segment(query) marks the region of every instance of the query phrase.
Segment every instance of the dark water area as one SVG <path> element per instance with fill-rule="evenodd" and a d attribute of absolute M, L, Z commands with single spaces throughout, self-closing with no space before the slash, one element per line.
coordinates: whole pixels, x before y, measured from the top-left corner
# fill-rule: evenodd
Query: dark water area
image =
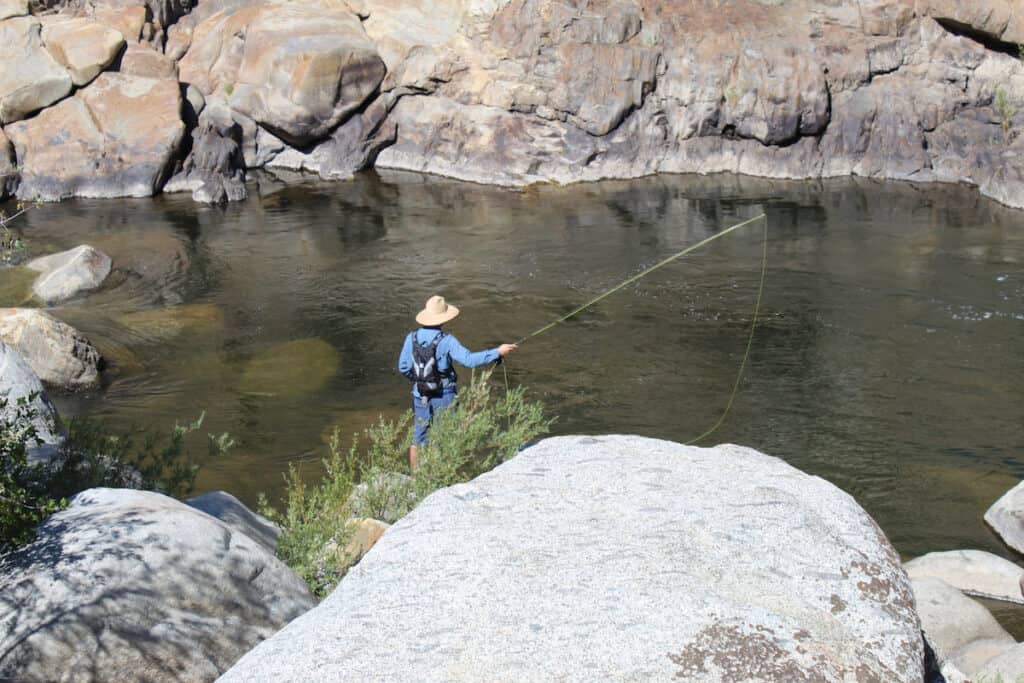
<path fill-rule="evenodd" d="M 871 513 L 905 557 L 943 549 L 978 548 L 1012 556 L 981 519 L 988 506 L 1024 476 L 1024 213 L 1006 209 L 967 188 L 859 181 L 783 182 L 726 176 L 657 178 L 511 191 L 407 174 L 365 175 L 346 183 L 264 176 L 250 184 L 250 199 L 225 207 L 203 207 L 180 195 L 141 200 L 73 201 L 34 209 L 20 225 L 33 248 L 53 250 L 88 242 L 112 255 L 117 270 L 103 290 L 53 311 L 88 335 L 113 364 L 103 390 L 56 398 L 62 414 L 103 417 L 116 426 L 166 427 L 207 411 L 205 431 L 229 431 L 239 443 L 226 457 L 204 460 L 197 491 L 224 488 L 252 504 L 260 491 L 276 496 L 288 462 L 307 461 L 312 476 L 334 426 L 346 435 L 410 407 L 408 382 L 394 370 L 401 344 L 425 298 L 441 292 L 464 311 L 450 329 L 473 350 L 516 339 L 673 253 L 763 210 L 770 219 L 767 283 L 749 364 L 729 419 L 704 445 L 733 441 L 775 455 L 848 491 Z M 754 226 L 735 233 L 619 292 L 577 318 L 527 343 L 508 363 L 513 382 L 526 384 L 557 418 L 556 433 L 633 433 L 686 442 L 716 422 L 729 396 L 745 346 L 761 265 L 762 233 Z M 25 280 L 10 270 L 0 275 L 0 305 L 18 303 Z"/>

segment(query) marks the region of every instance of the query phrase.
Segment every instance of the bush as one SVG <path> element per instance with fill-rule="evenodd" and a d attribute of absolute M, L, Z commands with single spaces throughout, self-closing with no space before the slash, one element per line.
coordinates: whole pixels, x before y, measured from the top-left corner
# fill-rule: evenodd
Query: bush
<path fill-rule="evenodd" d="M 186 452 L 185 437 L 201 428 L 203 415 L 189 425 L 176 425 L 167 433 L 151 432 L 141 433 L 142 441 L 138 446 L 133 435 L 112 435 L 105 424 L 91 420 L 74 420 L 69 423 L 67 437 L 49 462 L 33 464 L 28 463 L 28 450 L 41 442 L 33 424 L 38 415 L 30 407 L 31 398 L 20 400 L 12 416 L 0 421 L 0 554 L 31 540 L 38 523 L 54 512 L 66 506 L 69 499 L 80 491 L 95 487 L 116 487 L 152 490 L 181 498 L 192 490 L 199 467 Z M 209 452 L 214 456 L 226 452 L 234 443 L 225 433 L 219 436 L 208 435 Z M 6 407 L 6 402 L 0 400 L 0 412 Z"/>
<path fill-rule="evenodd" d="M 490 370 L 475 376 L 459 395 L 458 403 L 434 417 L 430 432 L 430 443 L 419 451 L 417 471 L 409 473 L 407 452 L 412 438 L 412 410 L 396 421 L 381 420 L 364 431 L 362 441 L 354 435 L 348 449 L 343 449 L 337 430 L 332 436 L 328 456 L 323 460 L 324 476 L 316 486 L 307 486 L 298 468 L 291 465 L 285 479 L 284 513 L 274 509 L 261 495 L 260 512 L 283 527 L 276 554 L 308 582 L 318 598 L 330 593 L 358 557 L 348 546 L 356 517 L 370 517 L 392 523 L 412 510 L 421 500 L 439 488 L 469 480 L 516 455 L 521 446 L 549 430 L 553 420 L 545 419 L 541 403 L 527 401 L 522 386 L 497 397 L 493 395 Z"/>

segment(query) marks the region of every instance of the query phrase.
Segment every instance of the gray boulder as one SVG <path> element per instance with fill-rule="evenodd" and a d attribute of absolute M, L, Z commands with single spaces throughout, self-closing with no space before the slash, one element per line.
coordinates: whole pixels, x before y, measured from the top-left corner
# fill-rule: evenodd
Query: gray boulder
<path fill-rule="evenodd" d="M 256 541 L 209 516 L 161 494 L 123 489 L 92 489 L 76 495 L 69 508 L 48 518 L 39 528 L 36 540 L 2 559 L 0 575 L 0 677 L 24 681 L 85 680 L 134 681 L 209 681 L 228 668 L 238 657 L 315 603 L 304 582 Z"/>
<path fill-rule="evenodd" d="M 29 268 L 42 274 L 33 284 L 33 293 L 47 303 L 59 302 L 70 298 L 83 291 L 91 290 L 100 286 L 109 274 L 111 269 L 111 260 L 108 256 L 88 245 L 81 245 L 73 249 L 35 259 L 25 264 Z"/>
<path fill-rule="evenodd" d="M 994 655 L 1006 648 L 1014 646 L 1015 641 L 985 608 L 942 580 L 933 578 L 922 578 L 911 581 L 922 628 L 927 640 L 933 649 L 940 665 L 950 664 L 970 677 L 987 659 L 985 655 Z"/>
<path fill-rule="evenodd" d="M 91 387 L 99 383 L 99 373 L 102 366 L 102 358 L 90 341 L 69 325 L 38 309 L 0 308 L 0 339 L 14 348 L 22 355 L 42 381 L 54 387 L 71 390 Z"/>
<path fill-rule="evenodd" d="M 1024 553 L 1024 480 L 997 500 L 985 513 L 984 519 L 1008 546 L 1019 552 Z"/>
<path fill-rule="evenodd" d="M 1024 677 L 1024 644 L 1018 644 L 1004 650 L 989 660 L 978 670 L 976 677 L 979 682 L 991 681 L 994 683 L 1001 680 L 1007 683 L 1015 683 Z"/>
<path fill-rule="evenodd" d="M 35 17 L 17 17 L 0 22 L 0 64 L 5 65 L 0 71 L 0 126 L 19 120 L 66 96 L 72 90 L 72 78 L 44 47 L 41 36 L 41 24 Z"/>
<path fill-rule="evenodd" d="M 967 594 L 1024 604 L 1021 581 L 1024 577 L 1024 569 L 1007 560 L 986 552 L 977 550 L 960 550 L 930 553 L 905 563 L 904 567 L 911 580 L 928 577 L 939 579 Z"/>
<path fill-rule="evenodd" d="M 242 658 L 221 681 L 456 680 L 853 680 L 922 681 L 923 647 L 909 583 L 890 544 L 869 516 L 849 496 L 827 482 L 750 449 L 728 445 L 701 449 L 636 436 L 549 438 L 474 481 L 436 492 L 391 528 L 324 602 Z"/>
<path fill-rule="evenodd" d="M 193 144 L 180 172 L 170 179 L 164 187 L 165 192 L 176 192 L 191 191 L 194 200 L 205 203 L 219 203 L 225 201 L 237 201 L 246 198 L 245 177 L 245 164 L 242 153 L 242 128 L 233 120 L 231 112 L 223 100 L 211 98 L 205 105 L 198 117 L 198 124 L 192 133 Z"/>
<path fill-rule="evenodd" d="M 234 496 L 224 491 L 214 491 L 187 500 L 186 504 L 219 520 L 237 532 L 245 534 L 267 549 L 270 553 L 274 553 L 281 530 L 278 526 L 266 518 L 252 511 Z"/>
<path fill-rule="evenodd" d="M 46 394 L 40 381 L 26 360 L 12 347 L 0 340 L 0 402 L 5 403 L 0 410 L 0 422 L 7 423 L 15 422 L 19 412 L 19 402 L 25 401 L 29 410 L 35 414 L 31 422 L 42 444 L 31 444 L 28 453 L 30 461 L 37 462 L 47 461 L 55 455 L 62 438 L 56 427 L 58 418 L 56 410 Z"/>

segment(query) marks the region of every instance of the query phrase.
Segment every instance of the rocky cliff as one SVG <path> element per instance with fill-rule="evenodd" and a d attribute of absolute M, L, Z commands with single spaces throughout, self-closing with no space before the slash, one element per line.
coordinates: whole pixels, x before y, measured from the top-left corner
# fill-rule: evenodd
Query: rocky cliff
<path fill-rule="evenodd" d="M 20 197 L 150 195 L 164 188 L 190 191 L 203 202 L 242 197 L 246 171 L 258 168 L 302 169 L 341 178 L 373 165 L 441 174 L 501 186 L 628 177 L 660 172 L 736 172 L 770 177 L 803 178 L 844 175 L 970 183 L 1004 203 L 1024 208 L 1024 64 L 1024 4 L 1019 0 L 857 0 L 822 2 L 807 0 L 315 0 L 57 0 L 4 0 L 0 5 L 0 58 L 7 67 L 0 76 L 0 189 L 15 187 Z"/>

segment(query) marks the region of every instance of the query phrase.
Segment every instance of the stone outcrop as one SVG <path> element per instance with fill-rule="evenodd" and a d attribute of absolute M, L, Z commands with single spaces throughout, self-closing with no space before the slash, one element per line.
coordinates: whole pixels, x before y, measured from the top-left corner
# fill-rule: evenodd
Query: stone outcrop
<path fill-rule="evenodd" d="M 0 21 L 14 17 L 27 16 L 29 13 L 27 0 L 0 0 Z"/>
<path fill-rule="evenodd" d="M 13 147 L 1 128 L 0 131 L 0 200 L 4 199 L 12 193 L 17 187 L 18 174 L 16 164 Z"/>
<path fill-rule="evenodd" d="M 186 504 L 219 520 L 237 532 L 244 534 L 267 549 L 270 553 L 274 553 L 281 530 L 276 524 L 249 509 L 234 496 L 224 491 L 214 491 L 187 500 Z"/>
<path fill-rule="evenodd" d="M 1024 553 L 1024 482 L 1021 482 L 997 500 L 986 512 L 984 516 L 985 521 L 992 527 L 1008 546 L 1019 552 Z"/>
<path fill-rule="evenodd" d="M 221 681 L 464 680 L 547 680 L 855 680 L 922 681 L 923 647 L 909 582 L 893 549 L 869 516 L 846 494 L 771 457 L 735 445 L 701 449 L 636 436 L 549 438 L 476 480 L 436 492 L 391 528 L 324 602 L 243 657 Z"/>
<path fill-rule="evenodd" d="M 184 125 L 180 119 L 181 96 L 177 81 L 170 79 L 161 80 L 104 72 L 92 83 L 61 103 L 44 111 L 34 118 L 7 126 L 6 132 L 15 146 L 17 158 L 22 168 L 18 197 L 52 200 L 73 196 L 100 197 L 130 196 L 139 197 L 155 194 L 166 179 L 184 133 Z"/>
<path fill-rule="evenodd" d="M 35 541 L 5 557 L 0 565 L 0 677 L 24 681 L 82 680 L 210 681 L 230 666 L 240 655 L 315 604 L 304 582 L 260 544 L 204 513 L 158 493 L 116 489 L 92 489 L 76 495 L 69 507 L 42 522 Z"/>
<path fill-rule="evenodd" d="M 1015 641 L 984 607 L 940 579 L 926 577 L 912 580 L 912 584 L 923 631 L 941 666 L 953 665 L 956 671 L 968 676 L 973 676 L 992 658 L 1015 646 Z"/>
<path fill-rule="evenodd" d="M 100 286 L 111 272 L 111 260 L 108 256 L 88 245 L 80 245 L 74 249 L 34 259 L 25 265 L 30 269 L 41 273 L 33 284 L 33 293 L 46 303 L 54 303 L 69 299 L 84 291 L 92 290 Z"/>
<path fill-rule="evenodd" d="M 51 56 L 42 43 L 40 22 L 33 17 L 19 17 L 0 21 L 0 64 L 5 65 L 0 71 L 0 124 L 4 125 L 21 119 L 65 97 L 72 90 L 72 79 L 66 70 Z"/>
<path fill-rule="evenodd" d="M 0 340 L 17 350 L 29 364 L 40 380 L 52 387 L 71 390 L 93 387 L 99 382 L 99 373 L 102 366 L 102 359 L 96 348 L 76 330 L 45 312 L 37 309 L 0 309 Z"/>
<path fill-rule="evenodd" d="M 3 405 L 0 409 L 0 421 L 8 424 L 21 422 L 23 418 L 31 417 L 31 424 L 35 427 L 36 436 L 41 443 L 30 443 L 28 449 L 29 460 L 37 462 L 49 460 L 55 454 L 62 437 L 56 425 L 58 418 L 56 410 L 46 394 L 40 381 L 27 361 L 13 348 L 0 340 L 0 401 Z M 25 409 L 32 415 L 27 415 L 19 405 L 23 400 L 26 404 Z"/>
<path fill-rule="evenodd" d="M 910 579 L 936 578 L 970 595 L 1024 604 L 1024 569 L 1010 561 L 987 552 L 976 550 L 960 550 L 956 551 L 933 552 L 905 563 L 904 567 Z"/>
<path fill-rule="evenodd" d="M 42 37 L 47 49 L 59 63 L 66 68 L 75 86 L 82 86 L 90 82 L 106 67 L 113 62 L 125 44 L 125 39 L 119 32 L 95 21 L 82 18 L 66 18 L 60 17 L 56 20 L 45 23 L 42 30 Z"/>
<path fill-rule="evenodd" d="M 177 79 L 178 71 L 176 62 L 162 53 L 137 43 L 129 43 L 126 48 L 121 58 L 118 72 L 123 74 L 158 79 Z"/>
<path fill-rule="evenodd" d="M 198 118 L 198 124 L 192 133 L 192 148 L 180 172 L 170 179 L 163 189 L 167 192 L 191 191 L 194 200 L 206 203 L 218 203 L 226 200 L 233 201 L 243 199 L 246 195 L 245 182 L 245 163 L 242 152 L 242 128 L 233 119 L 230 110 L 222 100 L 212 99 L 207 103 L 204 97 L 204 106 Z"/>

